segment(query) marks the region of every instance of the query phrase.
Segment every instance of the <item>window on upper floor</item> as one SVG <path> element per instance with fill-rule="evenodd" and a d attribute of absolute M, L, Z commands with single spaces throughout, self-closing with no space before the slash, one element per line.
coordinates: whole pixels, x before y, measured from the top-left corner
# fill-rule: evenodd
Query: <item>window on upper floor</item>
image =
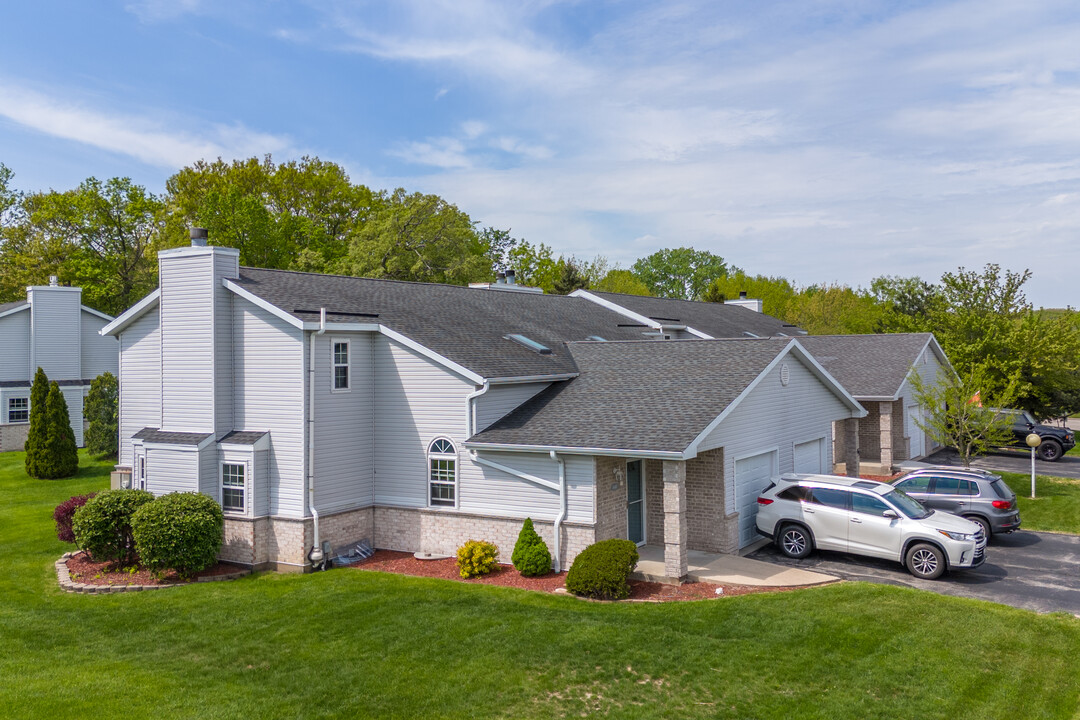
<path fill-rule="evenodd" d="M 225 512 L 231 512 L 242 513 L 246 511 L 246 465 L 238 463 L 221 463 L 221 499 L 222 507 Z"/>
<path fill-rule="evenodd" d="M 8 412 L 7 423 L 24 423 L 29 421 L 29 399 L 25 397 L 17 398 L 12 397 L 8 401 Z"/>
<path fill-rule="evenodd" d="M 456 505 L 456 464 L 457 456 L 455 447 L 448 439 L 440 438 L 432 442 L 428 450 L 429 480 L 429 505 L 434 506 L 447 506 L 452 507 Z"/>
<path fill-rule="evenodd" d="M 341 391 L 350 389 L 350 367 L 349 363 L 350 345 L 349 340 L 334 340 L 332 343 L 332 361 L 333 383 L 332 387 L 334 391 Z"/>

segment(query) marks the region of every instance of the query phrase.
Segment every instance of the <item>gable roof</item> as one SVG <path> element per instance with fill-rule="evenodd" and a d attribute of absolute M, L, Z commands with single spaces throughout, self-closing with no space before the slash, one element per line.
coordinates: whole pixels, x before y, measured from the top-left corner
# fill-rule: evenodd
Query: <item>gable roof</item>
<path fill-rule="evenodd" d="M 608 340 L 640 340 L 648 328 L 585 299 L 554 295 L 506 292 L 445 285 L 241 267 L 239 278 L 230 282 L 302 322 L 319 322 L 321 308 L 326 308 L 327 322 L 340 323 L 376 324 L 391 330 L 484 378 L 566 375 L 576 373 L 577 367 L 565 343 L 598 336 Z M 505 337 L 511 334 L 520 334 L 552 350 L 551 354 L 541 354 Z"/>
<path fill-rule="evenodd" d="M 465 445 L 478 449 L 497 446 L 574 449 L 579 452 L 594 451 L 618 454 L 676 457 L 693 456 L 700 437 L 737 404 L 780 360 L 794 353 L 858 416 L 864 410 L 806 355 L 798 343 L 790 338 L 691 340 L 619 342 L 574 342 L 568 347 L 581 373 L 577 378 L 548 388 L 496 423 L 470 438 Z"/>
<path fill-rule="evenodd" d="M 833 376 L 859 400 L 896 400 L 905 380 L 924 350 L 929 347 L 943 365 L 951 371 L 952 367 L 932 333 L 898 333 L 894 334 L 811 336 L 801 337 L 799 340 L 827 370 Z"/>
<path fill-rule="evenodd" d="M 782 336 L 800 336 L 804 334 L 802 330 L 779 319 L 737 305 L 631 295 L 588 290 L 574 292 L 575 296 L 596 300 L 625 309 L 636 315 L 652 320 L 662 325 L 683 325 L 716 338 L 737 338 L 748 337 L 747 332 L 759 337 Z"/>
<path fill-rule="evenodd" d="M 20 301 L 17 301 L 0 304 L 0 317 L 14 313 L 29 307 L 29 303 L 24 300 Z"/>

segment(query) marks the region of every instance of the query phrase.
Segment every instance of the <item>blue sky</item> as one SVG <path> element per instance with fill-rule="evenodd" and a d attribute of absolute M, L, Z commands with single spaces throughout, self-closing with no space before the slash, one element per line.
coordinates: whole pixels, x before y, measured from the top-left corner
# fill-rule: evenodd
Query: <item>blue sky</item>
<path fill-rule="evenodd" d="M 237 158 L 272 153 L 278 161 L 308 154 L 343 164 L 353 179 L 377 189 L 398 187 L 440 194 L 479 221 L 586 260 L 598 254 L 625 265 L 660 248 L 687 245 L 716 252 L 749 272 L 786 276 L 800 284 L 836 282 L 865 286 L 879 274 L 919 275 L 934 281 L 945 271 L 992 263 L 1035 271 L 1027 295 L 1038 306 L 1078 305 L 1076 279 L 1080 261 L 1080 7 L 1071 2 L 826 2 L 489 2 L 478 0 L 398 2 L 96 1 L 6 3 L 0 14 L 0 160 L 15 172 L 18 189 L 68 189 L 87 177 L 128 176 L 158 193 L 174 171 L 201 158 Z"/>

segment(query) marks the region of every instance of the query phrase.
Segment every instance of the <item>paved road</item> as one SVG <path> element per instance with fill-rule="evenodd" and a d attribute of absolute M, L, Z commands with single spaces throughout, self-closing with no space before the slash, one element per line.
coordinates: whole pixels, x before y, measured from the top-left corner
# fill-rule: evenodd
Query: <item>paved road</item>
<path fill-rule="evenodd" d="M 920 580 L 911 575 L 898 563 L 839 553 L 816 551 L 802 561 L 785 558 L 773 545 L 767 545 L 749 556 L 754 559 L 824 573 L 848 579 L 912 587 L 951 595 L 982 599 L 1040 612 L 1062 611 L 1080 616 L 1080 536 L 1022 531 L 994 537 L 987 550 L 987 561 L 977 569 L 950 573 L 936 581 Z"/>
<path fill-rule="evenodd" d="M 1029 474 L 1031 469 L 1029 452 L 1021 450 L 1013 451 L 1004 450 L 973 459 L 971 465 L 975 467 L 990 470 Z M 1036 474 L 1080 479 L 1080 456 L 1066 455 L 1056 462 L 1048 462 L 1036 459 Z M 926 458 L 923 462 L 932 464 L 953 465 L 962 465 L 958 454 L 953 449 L 943 449 Z"/>

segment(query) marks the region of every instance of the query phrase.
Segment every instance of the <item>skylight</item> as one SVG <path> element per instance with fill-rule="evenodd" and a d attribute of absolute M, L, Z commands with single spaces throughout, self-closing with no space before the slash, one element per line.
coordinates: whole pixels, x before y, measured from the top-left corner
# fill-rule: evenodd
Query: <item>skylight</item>
<path fill-rule="evenodd" d="M 596 335 L 590 335 L 587 339 L 591 341 L 607 342 L 606 341 L 606 339 L 600 336 Z"/>
<path fill-rule="evenodd" d="M 504 338 L 515 342 L 539 354 L 544 355 L 552 354 L 551 349 L 521 334 L 507 334 Z"/>

